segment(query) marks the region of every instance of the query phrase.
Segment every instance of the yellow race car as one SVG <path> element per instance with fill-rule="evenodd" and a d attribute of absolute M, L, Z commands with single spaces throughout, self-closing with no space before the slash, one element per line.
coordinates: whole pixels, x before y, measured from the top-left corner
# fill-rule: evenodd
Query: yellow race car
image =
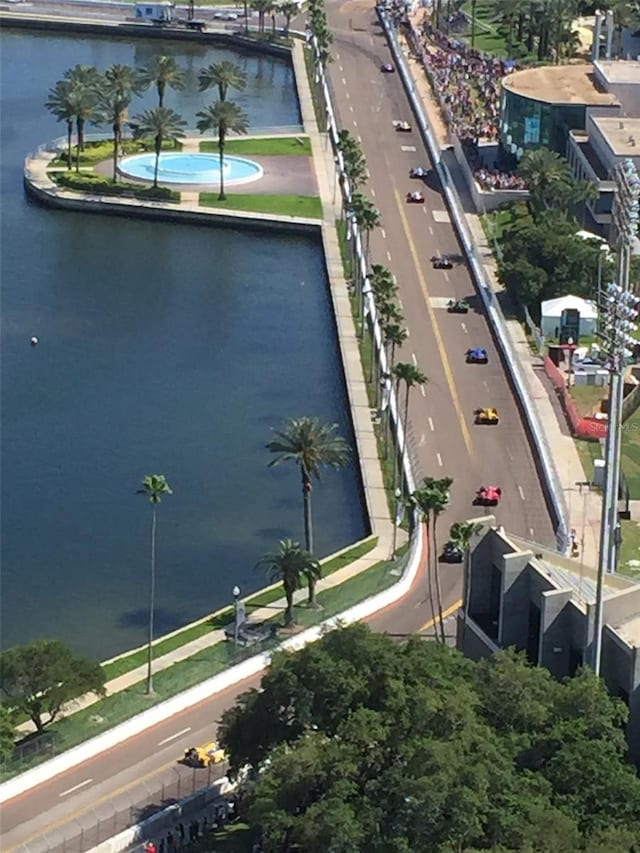
<path fill-rule="evenodd" d="M 492 407 L 486 407 L 475 410 L 474 414 L 475 416 L 475 423 L 479 425 L 497 425 L 499 422 L 499 416 L 497 410 Z"/>
<path fill-rule="evenodd" d="M 189 766 L 196 767 L 204 767 L 221 763 L 226 760 L 226 755 L 216 742 L 212 742 L 204 746 L 188 748 L 185 752 L 183 762 Z"/>

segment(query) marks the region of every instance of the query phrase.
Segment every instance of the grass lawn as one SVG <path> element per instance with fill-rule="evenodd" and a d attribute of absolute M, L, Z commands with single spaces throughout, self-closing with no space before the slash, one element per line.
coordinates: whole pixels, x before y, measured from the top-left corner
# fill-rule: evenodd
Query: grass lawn
<path fill-rule="evenodd" d="M 79 166 L 93 165 L 113 157 L 113 140 L 104 140 L 99 142 L 86 142 L 84 151 L 80 152 Z M 123 140 L 122 147 L 125 154 L 135 154 L 153 151 L 153 145 L 140 140 Z M 62 166 L 67 166 L 66 149 L 49 163 L 49 167 Z M 163 150 L 172 151 L 182 151 L 182 143 L 166 141 L 163 144 Z M 72 161 L 75 168 L 75 146 L 72 146 Z"/>
<path fill-rule="evenodd" d="M 625 421 L 622 427 L 622 469 L 628 485 L 632 499 L 640 500 L 640 409 L 638 409 Z"/>
<path fill-rule="evenodd" d="M 205 839 L 199 840 L 193 849 L 195 853 L 209 853 L 213 851 L 217 853 L 252 853 L 255 836 L 248 824 L 239 822 L 230 825 L 219 831 L 212 833 Z"/>
<path fill-rule="evenodd" d="M 214 208 L 270 214 L 285 216 L 293 216 L 312 219 L 322 219 L 322 204 L 318 197 L 301 196 L 297 195 L 241 194 L 229 193 L 225 201 L 218 200 L 218 193 L 200 193 L 199 200 L 200 205 Z"/>
<path fill-rule="evenodd" d="M 575 444 L 583 467 L 586 481 L 592 482 L 594 473 L 594 460 L 602 458 L 599 441 L 589 441 L 574 439 Z"/>
<path fill-rule="evenodd" d="M 283 137 L 227 139 L 224 153 L 236 155 L 248 155 L 305 156 L 310 157 L 312 153 L 309 137 L 303 136 L 294 137 L 289 136 L 281 136 Z M 200 152 L 218 153 L 218 141 L 202 141 L 199 147 Z"/>
<path fill-rule="evenodd" d="M 578 414 L 582 417 L 587 417 L 593 415 L 600 407 L 600 403 L 607 395 L 607 389 L 599 386 L 585 385 L 574 386 L 570 388 L 571 397 L 575 403 Z"/>
<path fill-rule="evenodd" d="M 622 574 L 636 579 L 640 581 L 640 566 L 632 567 L 628 565 L 629 561 L 636 561 L 640 562 L 640 524 L 634 521 L 622 521 L 622 541 L 618 566 L 618 571 Z"/>
<path fill-rule="evenodd" d="M 158 658 L 194 640 L 228 624 L 233 618 L 233 608 L 229 607 L 215 614 L 212 618 L 192 626 L 154 644 L 154 658 Z M 350 548 L 343 553 L 322 563 L 322 574 L 326 577 L 370 552 L 377 545 L 378 537 L 372 536 Z M 107 664 L 103 667 L 107 681 L 115 678 L 145 664 L 147 659 L 147 650 L 145 648 L 131 654 L 119 658 Z M 247 609 L 250 610 L 269 605 L 283 597 L 281 585 L 275 585 L 259 592 L 246 600 Z"/>

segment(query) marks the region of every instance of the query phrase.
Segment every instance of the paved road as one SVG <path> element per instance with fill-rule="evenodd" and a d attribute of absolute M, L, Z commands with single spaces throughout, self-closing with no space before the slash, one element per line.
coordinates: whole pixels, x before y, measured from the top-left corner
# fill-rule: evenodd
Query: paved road
<path fill-rule="evenodd" d="M 392 58 L 372 4 L 356 0 L 340 3 L 330 0 L 327 4 L 328 21 L 335 35 L 333 50 L 334 61 L 329 68 L 339 124 L 361 139 L 371 177 L 365 189 L 381 212 L 382 227 L 372 233 L 372 260 L 387 265 L 396 276 L 409 335 L 400 355 L 401 361 L 414 361 L 430 379 L 423 396 L 419 388 L 412 392 L 410 407 L 410 444 L 417 476 L 451 476 L 454 480 L 451 509 L 440 523 L 444 535 L 452 521 L 486 512 L 471 505 L 475 489 L 484 484 L 500 485 L 505 496 L 495 514 L 508 531 L 540 543 L 555 544 L 554 532 L 532 452 L 518 408 L 495 347 L 453 227 L 440 186 L 435 176 L 424 184 L 407 178 L 411 166 L 433 166 L 418 133 L 396 133 L 392 120 L 415 121 L 398 74 L 381 74 L 379 66 Z M 500 412 L 500 425 L 493 427 L 473 426 L 473 410 L 490 404 Z M 458 256 L 460 261 L 451 272 L 431 270 L 430 257 L 438 252 Z M 488 349 L 490 362 L 487 366 L 465 365 L 464 352 L 475 345 Z M 450 315 L 445 311 L 448 298 L 468 298 L 474 309 L 467 315 Z M 404 202 L 406 192 L 422 188 L 427 204 L 413 205 Z"/>

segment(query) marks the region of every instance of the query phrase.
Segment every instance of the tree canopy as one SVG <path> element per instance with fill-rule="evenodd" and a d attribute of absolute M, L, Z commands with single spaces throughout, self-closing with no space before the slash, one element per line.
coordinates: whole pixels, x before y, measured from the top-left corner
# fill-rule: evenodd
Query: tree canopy
<path fill-rule="evenodd" d="M 587 670 L 562 683 L 510 649 L 477 663 L 440 644 L 414 638 L 403 645 L 358 625 L 328 633 L 318 642 L 295 653 L 278 653 L 262 681 L 261 690 L 247 691 L 223 716 L 219 733 L 234 772 L 248 764 L 251 769 L 242 806 L 248 820 L 261 835 L 264 851 L 402 853 L 470 853 L 477 850 L 631 853 L 640 836 L 640 780 L 625 759 L 625 705 L 607 694 L 604 684 Z"/>
<path fill-rule="evenodd" d="M 50 640 L 36 640 L 27 645 L 12 647 L 0 653 L 0 689 L 5 704 L 8 708 L 26 713 L 40 732 L 57 718 L 66 703 L 86 693 L 104 694 L 105 675 L 100 664 L 75 654 L 60 641 Z"/>

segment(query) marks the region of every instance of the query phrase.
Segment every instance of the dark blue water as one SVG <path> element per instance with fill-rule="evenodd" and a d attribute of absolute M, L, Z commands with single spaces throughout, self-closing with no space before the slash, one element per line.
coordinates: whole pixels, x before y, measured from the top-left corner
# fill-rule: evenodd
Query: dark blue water
<path fill-rule="evenodd" d="M 42 107 L 49 87 L 75 62 L 105 67 L 114 62 L 142 64 L 162 45 L 3 33 L 1 53 L 1 228 L 2 348 L 1 352 L 2 646 L 56 636 L 81 652 L 103 658 L 145 641 L 151 507 L 135 490 L 146 473 L 164 473 L 175 493 L 159 506 L 157 614 L 158 633 L 171 630 L 228 602 L 235 583 L 245 592 L 265 584 L 253 565 L 262 553 L 276 548 L 279 537 L 303 537 L 299 472 L 295 466 L 269 469 L 265 442 L 287 416 L 312 415 L 338 424 L 351 442 L 352 434 L 320 246 L 314 239 L 165 224 L 46 210 L 27 202 L 21 185 L 24 154 L 62 130 Z M 195 69 L 225 55 L 246 65 L 251 83 L 241 99 L 253 125 L 295 124 L 299 119 L 292 75 L 284 63 L 172 45 L 183 65 Z M 342 472 L 327 471 L 313 493 L 317 555 L 326 555 L 367 533 L 356 465 Z M 168 99 L 189 120 L 204 101 L 192 91 L 183 101 Z M 32 334 L 41 338 L 37 348 L 28 345 Z"/>

